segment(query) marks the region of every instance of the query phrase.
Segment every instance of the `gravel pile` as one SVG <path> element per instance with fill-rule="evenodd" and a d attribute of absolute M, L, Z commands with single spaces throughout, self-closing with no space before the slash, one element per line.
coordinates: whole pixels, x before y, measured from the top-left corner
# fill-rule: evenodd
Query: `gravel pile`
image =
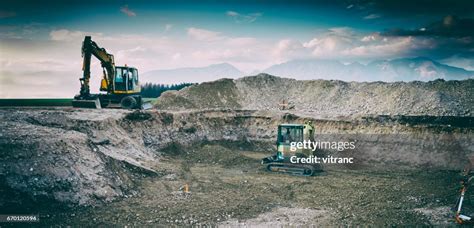
<path fill-rule="evenodd" d="M 167 110 L 206 109 L 224 108 L 229 109 L 272 110 L 279 110 L 281 101 L 286 101 L 295 108 L 289 111 L 307 116 L 327 118 L 375 115 L 418 115 L 441 116 L 473 116 L 474 98 L 474 80 L 452 81 L 439 80 L 427 82 L 395 82 L 391 83 L 381 82 L 348 82 L 333 80 L 313 80 L 301 81 L 293 79 L 282 78 L 266 74 L 259 74 L 234 80 L 230 79 L 224 79 L 192 86 L 180 91 L 168 91 L 159 98 L 156 104 L 157 108 Z"/>

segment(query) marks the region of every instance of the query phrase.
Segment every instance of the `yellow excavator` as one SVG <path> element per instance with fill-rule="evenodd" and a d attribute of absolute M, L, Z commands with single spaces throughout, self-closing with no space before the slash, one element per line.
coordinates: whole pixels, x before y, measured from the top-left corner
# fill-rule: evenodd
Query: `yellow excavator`
<path fill-rule="evenodd" d="M 123 109 L 146 109 L 151 108 L 151 104 L 143 102 L 140 92 L 141 88 L 139 82 L 138 70 L 136 68 L 125 65 L 126 66 L 115 66 L 114 57 L 113 55 L 108 53 L 105 49 L 98 46 L 96 42 L 92 41 L 91 36 L 85 36 L 82 46 L 83 68 L 83 75 L 80 79 L 81 88 L 79 94 L 75 96 L 72 102 L 73 107 L 92 108 L 100 108 L 119 104 Z M 90 91 L 90 82 L 91 74 L 90 69 L 92 56 L 96 57 L 101 63 L 103 70 L 103 77 L 100 86 L 100 91 L 103 91 L 107 93 L 91 94 Z"/>
<path fill-rule="evenodd" d="M 281 124 L 278 126 L 277 147 L 277 152 L 271 156 L 262 159 L 260 164 L 264 165 L 267 170 L 273 172 L 287 173 L 293 175 L 311 176 L 317 173 L 323 171 L 322 165 L 317 163 L 307 163 L 293 162 L 300 160 L 296 158 L 309 158 L 317 155 L 310 149 L 305 149 L 291 148 L 291 143 L 307 141 L 314 141 L 314 127 L 311 121 L 303 124 Z"/>

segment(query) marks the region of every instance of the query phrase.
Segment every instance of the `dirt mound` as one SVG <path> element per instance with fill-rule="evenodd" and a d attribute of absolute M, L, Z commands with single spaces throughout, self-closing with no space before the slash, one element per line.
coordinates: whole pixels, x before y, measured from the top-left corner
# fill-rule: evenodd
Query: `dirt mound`
<path fill-rule="evenodd" d="M 105 110 L 89 112 L 75 109 L 60 111 L 55 109 L 47 110 L 33 110 L 1 110 L 0 153 L 0 185 L 18 192 L 26 193 L 32 201 L 40 199 L 83 205 L 96 204 L 135 194 L 134 185 L 136 177 L 152 175 L 157 174 L 149 165 L 156 160 L 156 156 L 136 140 L 131 140 L 129 135 L 117 123 L 122 120 L 123 113 L 116 113 L 110 110 Z M 1 198 L 0 204 L 7 205 L 10 200 Z"/>
<path fill-rule="evenodd" d="M 184 93 L 165 93 L 160 97 L 164 98 L 160 100 L 160 107 L 175 107 L 179 109 L 198 109 L 221 108 L 240 109 L 242 107 L 239 101 L 240 98 L 238 89 L 232 79 L 222 79 L 212 82 L 207 82 L 199 84 L 199 86 L 192 86 L 185 88 L 186 92 Z"/>
<path fill-rule="evenodd" d="M 392 83 L 378 82 L 348 82 L 333 80 L 315 80 L 301 81 L 273 76 L 266 74 L 260 74 L 256 76 L 246 77 L 234 80 L 224 79 L 192 86 L 179 91 L 168 91 L 159 98 L 156 104 L 157 108 L 162 110 L 209 109 L 219 108 L 261 110 L 278 110 L 280 103 L 284 100 L 288 101 L 295 108 L 290 112 L 317 117 L 330 118 L 344 116 L 344 117 L 366 115 L 419 115 L 442 116 L 473 116 L 472 107 L 474 107 L 474 80 L 452 81 L 439 80 L 427 82 L 396 82 Z"/>

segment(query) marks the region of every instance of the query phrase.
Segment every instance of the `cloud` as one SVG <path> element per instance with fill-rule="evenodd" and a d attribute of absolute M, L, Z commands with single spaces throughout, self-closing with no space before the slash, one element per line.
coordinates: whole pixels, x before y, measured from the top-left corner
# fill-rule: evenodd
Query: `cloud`
<path fill-rule="evenodd" d="M 440 20 L 434 22 L 420 28 L 411 30 L 403 29 L 393 29 L 383 32 L 382 35 L 389 36 L 431 36 L 454 37 L 474 37 L 474 19 L 470 18 L 461 18 L 454 16 L 449 15 Z"/>
<path fill-rule="evenodd" d="M 49 35 L 50 35 L 50 39 L 54 41 L 67 41 L 80 40 L 84 39 L 84 36 L 88 35 L 96 37 L 101 36 L 102 36 L 102 33 L 95 33 L 80 31 L 73 31 L 65 29 L 60 29 L 58 30 L 52 30 Z"/>
<path fill-rule="evenodd" d="M 352 28 L 348 27 L 332 27 L 334 28 L 329 28 L 326 34 L 329 35 L 333 35 L 348 38 L 352 37 L 355 35 L 355 31 Z"/>
<path fill-rule="evenodd" d="M 12 17 L 15 17 L 16 16 L 16 12 L 10 11 L 8 11 L 0 10 L 0 19 Z"/>
<path fill-rule="evenodd" d="M 456 54 L 461 55 L 467 58 L 474 58 L 474 19 L 470 18 L 462 18 L 455 16 L 447 15 L 438 20 L 415 29 L 403 29 L 399 28 L 395 29 L 389 29 L 379 33 L 380 37 L 384 39 L 392 39 L 406 37 L 413 37 L 412 41 L 416 42 L 416 47 L 423 47 L 417 49 L 417 52 L 411 54 L 418 56 L 428 56 L 435 59 L 445 59 Z"/>
<path fill-rule="evenodd" d="M 312 44 L 313 46 L 316 41 L 314 39 L 308 42 L 303 44 L 301 42 L 294 40 L 288 39 L 285 39 L 278 41 L 272 53 L 274 58 L 278 60 L 279 63 L 295 59 L 299 59 L 306 58 L 310 57 L 311 49 L 310 51 Z"/>
<path fill-rule="evenodd" d="M 185 36 L 178 39 L 165 36 L 157 36 L 133 34 L 114 35 L 67 29 L 61 29 L 47 30 L 50 39 L 39 39 L 22 38 L 14 39 L 0 38 L 0 53 L 4 53 L 0 58 L 0 97 L 71 97 L 78 92 L 79 86 L 78 78 L 81 74 L 82 60 L 80 53 L 81 44 L 85 35 L 92 35 L 93 40 L 99 45 L 115 56 L 116 65 L 120 66 L 126 64 L 137 67 L 141 74 L 151 70 L 187 67 L 200 67 L 218 63 L 227 62 L 242 70 L 249 71 L 256 69 L 262 69 L 272 64 L 273 59 L 269 55 L 272 47 L 270 42 L 250 37 L 237 37 L 227 36 L 222 33 L 198 28 L 188 28 L 189 36 Z M 91 86 L 92 92 L 98 92 L 102 71 L 99 60 L 93 57 L 91 71 Z M 27 81 L 31 79 L 43 86 L 37 86 L 27 85 Z M 29 88 L 23 91 L 19 88 Z M 9 79 L 8 75 L 14 77 Z M 40 78 L 46 80 L 35 80 Z"/>
<path fill-rule="evenodd" d="M 384 42 L 380 43 L 366 45 L 362 45 L 348 48 L 349 49 L 342 50 L 341 54 L 352 57 L 373 57 L 371 58 L 377 57 L 377 58 L 394 56 L 406 53 L 415 49 L 420 48 L 415 43 L 414 38 L 410 37 L 404 38 L 399 38 Z"/>
<path fill-rule="evenodd" d="M 12 71 L 27 68 L 32 71 L 47 70 L 52 65 L 46 65 L 45 56 L 59 61 L 63 64 L 54 64 L 64 70 L 76 71 L 80 74 L 81 64 L 80 51 L 81 43 L 86 35 L 91 35 L 93 40 L 99 45 L 115 56 L 116 65 L 128 64 L 135 66 L 142 72 L 158 69 L 162 69 L 182 67 L 197 67 L 224 62 L 228 62 L 239 67 L 244 70 L 259 68 L 263 68 L 262 64 L 269 65 L 261 61 L 273 60 L 268 55 L 272 47 L 270 42 L 250 37 L 238 37 L 226 36 L 222 33 L 198 28 L 188 28 L 189 35 L 179 38 L 164 36 L 131 34 L 113 35 L 78 30 L 62 29 L 48 30 L 49 40 L 41 40 L 25 38 L 11 39 L 4 37 L 0 37 L 0 42 L 5 45 L 0 45 L 0 52 L 6 55 L 0 55 L 0 65 L 3 71 L 7 68 Z M 100 64 L 96 63 L 98 71 L 100 75 Z M 200 56 L 192 54 L 199 51 Z M 93 61 L 98 62 L 94 57 Z M 74 80 L 78 79 L 73 75 Z"/>
<path fill-rule="evenodd" d="M 223 39 L 223 38 L 220 34 L 220 32 L 218 32 L 202 29 L 191 27 L 192 28 L 188 28 L 187 32 L 188 36 L 200 41 L 215 41 Z"/>
<path fill-rule="evenodd" d="M 255 45 L 256 43 L 256 39 L 252 37 L 230 37 L 222 35 L 220 32 L 213 31 L 199 28 L 192 27 L 187 29 L 187 33 L 189 37 L 193 38 L 194 40 L 201 41 L 212 42 L 219 41 L 226 45 L 235 46 L 242 46 Z"/>
<path fill-rule="evenodd" d="M 376 19 L 381 17 L 381 15 L 377 14 L 370 14 L 364 17 L 362 18 L 366 20 Z"/>
<path fill-rule="evenodd" d="M 129 9 L 128 5 L 125 5 L 121 7 L 120 10 L 123 13 L 130 17 L 132 17 L 136 16 L 136 13 L 133 11 Z"/>
<path fill-rule="evenodd" d="M 181 58 L 181 53 L 177 52 L 179 53 L 175 53 L 172 57 L 173 60 L 177 60 Z"/>
<path fill-rule="evenodd" d="M 33 32 L 41 31 L 49 35 L 49 40 L 32 39 L 31 31 L 23 31 L 26 27 L 0 27 L 2 33 L 11 32 L 20 36 L 17 40 L 0 35 L 0 53 L 0 68 L 4 71 L 13 72 L 18 79 L 14 83 L 22 83 L 21 74 L 46 78 L 48 74 L 62 75 L 67 78 L 72 93 L 76 93 L 78 88 L 77 79 L 81 72 L 82 60 L 79 54 L 81 43 L 85 35 L 92 35 L 94 40 L 102 47 L 106 48 L 108 52 L 114 54 L 117 65 L 129 64 L 138 68 L 141 73 L 157 69 L 165 69 L 185 67 L 200 67 L 218 63 L 227 62 L 244 71 L 250 72 L 256 69 L 263 69 L 274 64 L 297 59 L 334 59 L 348 62 L 357 61 L 367 62 L 372 60 L 419 56 L 427 56 L 434 59 L 443 59 L 448 63 L 473 67 L 474 47 L 474 40 L 472 36 L 441 37 L 407 35 L 403 36 L 388 36 L 381 32 L 366 32 L 347 27 L 335 27 L 319 32 L 315 36 L 301 40 L 268 36 L 264 38 L 260 37 L 230 36 L 222 32 L 193 27 L 186 29 L 187 36 L 176 37 L 166 36 L 131 34 L 112 35 L 78 30 L 58 29 L 51 30 L 42 24 L 42 29 L 33 26 Z M 98 90 L 101 72 L 100 63 L 94 58 L 92 73 L 92 87 Z M 441 20 L 437 23 L 450 28 L 458 26 L 460 18 L 452 17 Z M 12 84 L 0 76 L 8 91 L 2 95 L 16 96 L 12 88 L 20 87 L 8 87 Z M 429 77 L 433 76 L 429 66 L 420 69 L 420 74 Z M 31 90 L 32 97 L 47 94 L 47 89 Z M 174 25 L 166 24 L 161 29 L 172 29 Z M 23 96 L 29 95 L 28 91 L 22 91 Z M 426 30 L 433 29 L 429 26 L 425 26 Z M 236 15 L 236 12 L 231 12 L 230 15 Z M 50 96 L 61 96 L 55 93 Z M 71 96 L 65 92 L 63 96 Z M 57 72 L 72 72 L 67 74 Z"/>
<path fill-rule="evenodd" d="M 440 77 L 442 78 L 444 77 L 443 73 L 436 71 L 436 67 L 432 61 L 424 61 L 419 67 L 414 70 L 419 73 L 421 77 L 425 80 L 432 80 Z"/>
<path fill-rule="evenodd" d="M 227 10 L 226 15 L 230 17 L 237 23 L 251 23 L 257 20 L 258 17 L 262 16 L 262 13 L 256 12 L 258 13 L 243 14 L 233 11 L 228 11 Z"/>
<path fill-rule="evenodd" d="M 67 75 L 72 75 L 77 74 L 77 72 L 71 71 L 25 71 L 17 72 L 0 70 L 0 98 L 15 98 L 38 97 L 42 98 L 47 97 L 73 97 L 78 92 L 79 84 L 77 78 L 69 77 L 64 77 Z"/>
<path fill-rule="evenodd" d="M 232 37 L 226 36 L 219 32 L 196 28 L 188 28 L 188 36 L 194 40 L 201 43 L 193 45 L 197 50 L 193 51 L 190 56 L 191 56 L 195 59 L 204 60 L 208 60 L 213 63 L 220 62 L 231 62 L 238 65 L 252 64 L 257 65 L 265 58 L 263 53 L 271 51 L 271 45 L 258 40 L 252 37 Z M 202 41 L 206 41 L 203 44 Z"/>
<path fill-rule="evenodd" d="M 234 37 L 226 36 L 219 32 L 192 27 L 187 29 L 188 36 L 181 39 L 170 38 L 165 36 L 161 37 L 153 37 L 141 35 L 128 35 L 110 36 L 103 34 L 95 34 L 88 32 L 63 29 L 59 30 L 54 30 L 50 32 L 50 40 L 56 42 L 62 42 L 54 46 L 66 45 L 68 43 L 74 43 L 77 47 L 67 49 L 77 52 L 85 35 L 92 34 L 93 40 L 113 54 L 118 65 L 128 64 L 136 66 L 147 71 L 154 69 L 174 68 L 188 66 L 203 66 L 226 61 L 243 65 L 248 63 L 254 66 L 261 64 L 262 59 L 270 59 L 264 55 L 271 51 L 271 44 L 252 37 Z"/>
<path fill-rule="evenodd" d="M 0 39 L 3 38 L 15 39 L 30 38 L 35 35 L 40 34 L 49 33 L 50 29 L 51 28 L 46 28 L 45 24 L 41 23 L 34 22 L 30 22 L 30 23 L 23 24 L 9 25 L 0 25 Z"/>
<path fill-rule="evenodd" d="M 464 56 L 457 54 L 454 55 L 449 57 L 440 61 L 440 62 L 448 65 L 466 69 L 467 70 L 474 71 L 474 58 Z"/>
<path fill-rule="evenodd" d="M 358 61 L 364 60 L 371 60 L 383 58 L 389 58 L 405 56 L 412 56 L 421 51 L 435 50 L 439 46 L 433 39 L 417 37 L 385 37 L 380 35 L 380 33 L 373 33 L 369 34 L 359 33 L 349 28 L 332 28 L 317 36 L 304 42 L 296 41 L 298 40 L 283 39 L 276 43 L 273 53 L 275 58 L 281 61 L 285 61 L 293 59 L 316 58 L 321 59 L 354 60 Z"/>
<path fill-rule="evenodd" d="M 416 0 L 412 1 L 404 1 L 396 0 L 351 0 L 350 3 L 354 4 L 354 8 L 358 8 L 366 11 L 375 12 L 388 17 L 393 17 L 412 20 L 419 19 L 425 17 L 429 18 L 446 16 L 447 11 L 451 14 L 458 15 L 465 17 L 473 17 L 474 9 L 472 0 L 441 1 Z M 345 1 L 340 1 L 344 3 Z"/>
<path fill-rule="evenodd" d="M 172 24 L 166 24 L 164 30 L 166 32 L 170 30 L 173 26 Z"/>
<path fill-rule="evenodd" d="M 234 11 L 228 11 L 225 13 L 229 16 L 234 17 L 239 16 L 239 13 L 238 13 Z"/>
<path fill-rule="evenodd" d="M 249 47 L 258 44 L 258 42 L 256 38 L 250 37 L 234 37 L 236 38 L 225 37 L 226 40 L 225 43 L 231 46 L 236 46 L 243 47 L 247 46 Z"/>
<path fill-rule="evenodd" d="M 116 55 L 118 59 L 125 58 L 123 57 L 135 55 L 137 54 L 141 54 L 146 52 L 150 50 L 141 46 L 138 46 L 130 49 L 121 50 L 117 51 Z"/>
<path fill-rule="evenodd" d="M 380 33 L 376 33 L 378 32 L 367 35 L 363 37 L 362 38 L 360 41 L 365 42 L 369 42 L 376 41 L 381 39 Z"/>

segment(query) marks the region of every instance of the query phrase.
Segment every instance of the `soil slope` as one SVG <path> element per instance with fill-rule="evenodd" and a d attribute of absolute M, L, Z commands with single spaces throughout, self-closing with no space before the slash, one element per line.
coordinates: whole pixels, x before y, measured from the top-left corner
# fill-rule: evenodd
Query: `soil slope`
<path fill-rule="evenodd" d="M 192 86 L 179 91 L 168 91 L 159 98 L 156 104 L 157 108 L 161 110 L 210 109 L 220 108 L 260 110 L 278 110 L 280 103 L 285 100 L 294 108 L 291 112 L 298 114 L 321 118 L 349 117 L 371 115 L 419 115 L 442 116 L 473 116 L 474 98 L 474 80 L 452 81 L 439 80 L 427 82 L 395 82 L 391 83 L 381 82 L 348 82 L 333 80 L 310 80 L 304 81 L 277 77 L 266 74 L 259 74 L 234 80 L 230 79 L 223 79 Z"/>

